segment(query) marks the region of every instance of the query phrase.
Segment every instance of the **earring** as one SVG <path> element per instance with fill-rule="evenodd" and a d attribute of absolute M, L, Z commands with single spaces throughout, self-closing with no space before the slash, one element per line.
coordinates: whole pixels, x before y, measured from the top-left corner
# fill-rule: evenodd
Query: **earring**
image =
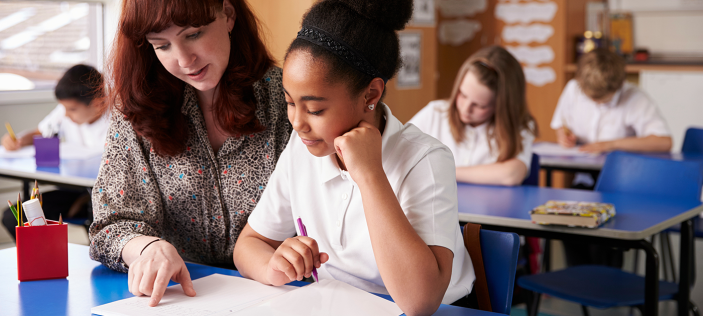
<path fill-rule="evenodd" d="M 374 110 L 375 106 L 375 104 L 371 104 L 369 106 L 368 104 L 368 108 L 371 110 Z"/>

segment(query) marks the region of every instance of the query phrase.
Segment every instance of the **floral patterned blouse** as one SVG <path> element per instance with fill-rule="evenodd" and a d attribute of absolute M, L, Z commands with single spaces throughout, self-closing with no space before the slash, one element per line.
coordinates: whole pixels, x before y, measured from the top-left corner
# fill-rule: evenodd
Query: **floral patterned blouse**
<path fill-rule="evenodd" d="M 281 68 L 271 68 L 262 79 L 253 85 L 257 104 L 256 117 L 267 129 L 262 132 L 241 137 L 229 137 L 218 152 L 214 152 L 209 142 L 202 113 L 193 87 L 186 85 L 181 111 L 187 116 L 189 136 L 186 150 L 175 157 L 162 157 L 154 153 L 148 139 L 137 136 L 130 123 L 120 114 L 113 115 L 105 146 L 101 167 L 93 191 L 94 221 L 90 229 L 90 257 L 112 269 L 124 272 L 128 270 L 121 257 L 121 250 L 132 238 L 145 235 L 160 237 L 171 243 L 185 260 L 216 265 L 231 265 L 234 245 L 250 214 L 256 205 L 280 156 L 288 141 L 292 129 L 287 117 L 286 106 L 281 81 Z"/>

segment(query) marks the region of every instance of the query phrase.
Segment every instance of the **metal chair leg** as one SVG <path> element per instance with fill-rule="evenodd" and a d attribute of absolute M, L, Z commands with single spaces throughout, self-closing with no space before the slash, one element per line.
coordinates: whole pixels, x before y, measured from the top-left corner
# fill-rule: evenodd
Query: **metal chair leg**
<path fill-rule="evenodd" d="M 583 305 L 581 305 L 581 309 L 582 309 L 583 316 L 589 316 L 589 314 L 587 306 Z"/>
<path fill-rule="evenodd" d="M 533 292 L 531 292 L 532 295 L 531 299 L 528 299 L 527 310 L 528 316 L 537 316 L 538 314 L 541 297 L 541 293 Z"/>
<path fill-rule="evenodd" d="M 672 278 L 672 282 L 676 283 L 677 281 L 676 271 L 674 262 L 674 258 L 670 239 L 670 236 L 668 232 L 663 232 L 662 235 L 662 240 L 666 246 L 668 259 L 668 266 L 670 267 Z"/>

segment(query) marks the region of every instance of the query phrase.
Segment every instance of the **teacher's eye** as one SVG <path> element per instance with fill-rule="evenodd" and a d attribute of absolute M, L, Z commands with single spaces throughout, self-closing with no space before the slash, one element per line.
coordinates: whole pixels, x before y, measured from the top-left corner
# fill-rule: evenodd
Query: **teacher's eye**
<path fill-rule="evenodd" d="M 324 110 L 320 110 L 318 111 L 308 111 L 309 114 L 314 115 L 320 115 L 323 111 Z"/>
<path fill-rule="evenodd" d="M 155 50 L 166 50 L 169 46 L 170 48 L 170 44 L 166 44 L 164 45 L 159 46 L 157 45 L 153 45 Z"/>
<path fill-rule="evenodd" d="M 186 38 L 191 39 L 195 39 L 199 37 L 202 33 L 202 31 L 199 31 L 197 32 L 186 36 Z"/>

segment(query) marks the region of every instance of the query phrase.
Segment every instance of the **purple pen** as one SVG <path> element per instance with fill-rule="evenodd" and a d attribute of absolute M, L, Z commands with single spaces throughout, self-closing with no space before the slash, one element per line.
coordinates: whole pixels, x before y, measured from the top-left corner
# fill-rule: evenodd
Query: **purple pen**
<path fill-rule="evenodd" d="M 307 238 L 307 232 L 304 224 L 303 223 L 301 218 L 299 217 L 297 218 L 297 222 L 301 235 L 302 236 L 306 236 Z M 312 275 L 316 282 L 319 282 L 318 277 L 318 275 L 315 267 L 313 265 Z"/>

